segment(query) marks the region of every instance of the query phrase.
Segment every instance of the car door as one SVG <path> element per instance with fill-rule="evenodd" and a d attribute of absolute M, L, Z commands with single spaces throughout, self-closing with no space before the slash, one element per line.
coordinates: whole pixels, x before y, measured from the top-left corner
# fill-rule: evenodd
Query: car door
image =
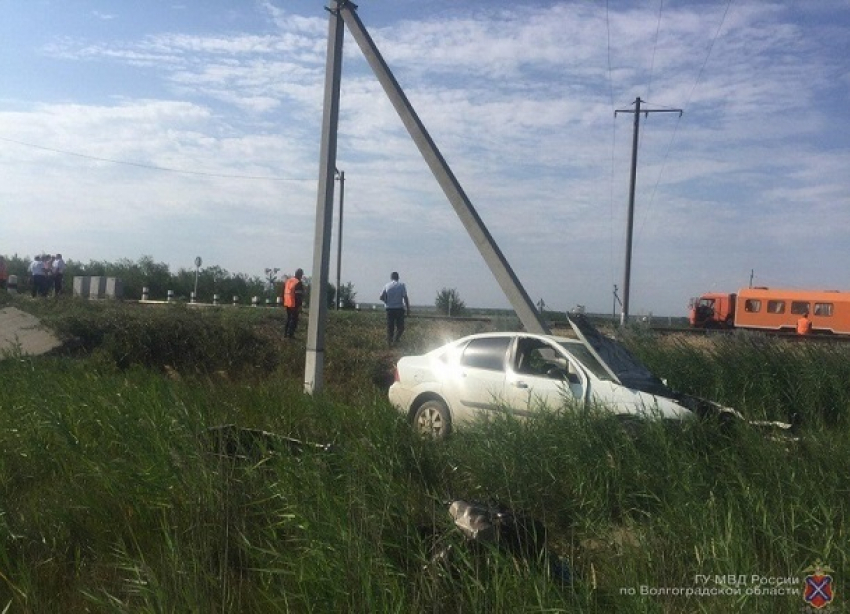
<path fill-rule="evenodd" d="M 575 401 L 583 402 L 587 385 L 587 376 L 577 362 L 556 343 L 535 337 L 519 335 L 514 345 L 505 384 L 507 403 L 517 414 L 529 414 L 544 408 L 557 409 Z"/>
<path fill-rule="evenodd" d="M 504 408 L 506 363 L 508 351 L 512 338 L 509 336 L 475 337 L 463 349 L 459 358 L 457 377 L 453 383 L 455 389 L 452 395 L 458 402 L 455 408 L 456 419 L 467 419 L 479 412 L 491 412 Z"/>

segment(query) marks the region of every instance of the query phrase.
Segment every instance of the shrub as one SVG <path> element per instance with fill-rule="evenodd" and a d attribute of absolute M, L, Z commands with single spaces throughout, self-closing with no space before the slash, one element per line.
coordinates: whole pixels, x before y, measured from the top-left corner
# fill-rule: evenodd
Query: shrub
<path fill-rule="evenodd" d="M 463 316 L 466 312 L 466 308 L 465 304 L 461 299 L 457 290 L 453 288 L 449 289 L 444 287 L 438 293 L 435 300 L 435 305 L 439 313 L 451 316 Z"/>

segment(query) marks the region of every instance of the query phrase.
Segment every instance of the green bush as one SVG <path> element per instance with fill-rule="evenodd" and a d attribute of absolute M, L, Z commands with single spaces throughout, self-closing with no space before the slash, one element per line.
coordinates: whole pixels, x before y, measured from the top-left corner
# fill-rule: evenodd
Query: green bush
<path fill-rule="evenodd" d="M 95 302 L 78 300 L 68 302 L 73 308 L 44 315 L 46 321 L 58 332 L 69 340 L 69 349 L 78 354 L 96 354 L 122 368 L 133 366 L 168 368 L 187 373 L 211 373 L 219 370 L 266 373 L 276 369 L 280 360 L 273 334 L 267 334 L 275 319 L 269 315 L 264 325 L 244 312 L 234 311 L 231 307 L 201 309 L 178 303 L 154 306 L 140 306 L 111 301 Z"/>
<path fill-rule="evenodd" d="M 457 290 L 453 288 L 447 288 L 443 287 L 437 294 L 435 301 L 435 306 L 438 312 L 445 315 L 454 316 L 462 316 L 466 314 L 466 307 Z"/>

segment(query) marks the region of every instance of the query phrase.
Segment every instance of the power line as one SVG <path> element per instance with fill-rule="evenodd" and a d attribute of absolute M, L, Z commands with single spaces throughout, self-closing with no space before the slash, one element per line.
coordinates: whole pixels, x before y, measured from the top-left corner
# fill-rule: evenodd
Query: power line
<path fill-rule="evenodd" d="M 637 236 L 639 238 L 649 217 L 656 193 L 661 180 L 661 178 L 666 168 L 666 164 L 678 131 L 682 116 L 680 115 L 677 119 L 676 123 L 665 153 L 654 187 L 644 211 L 643 217 L 640 228 L 638 230 Z M 637 237 L 635 241 L 637 244 Z"/>
<path fill-rule="evenodd" d="M 700 83 L 702 75 L 710 57 L 715 43 L 719 36 L 732 3 L 732 0 L 727 0 L 727 4 L 720 22 L 707 52 L 704 60 L 684 107 L 687 107 L 693 95 L 698 84 Z"/>
<path fill-rule="evenodd" d="M 119 160 L 53 148 L 21 141 L 0 136 L 0 141 L 16 144 L 22 146 L 67 156 L 71 156 L 96 161 L 157 171 L 216 178 L 271 181 L 315 181 L 315 178 L 290 178 L 267 176 L 259 176 L 232 174 L 228 174 L 187 170 L 122 160 Z"/>
<path fill-rule="evenodd" d="M 656 193 L 662 177 L 663 173 L 666 168 L 666 164 L 681 123 L 681 114 L 674 127 L 674 131 L 668 144 L 656 182 L 644 212 L 640 227 L 637 234 L 639 238 L 649 217 Z M 711 55 L 714 46 L 719 36 L 728 13 L 731 6 L 732 0 L 728 0 L 723 15 L 713 38 L 694 84 L 683 108 L 688 108 L 689 103 L 700 81 L 705 68 Z"/>
<path fill-rule="evenodd" d="M 652 91 L 652 83 L 654 71 L 654 62 L 657 50 L 663 7 L 663 0 L 660 1 L 654 43 L 651 61 L 648 86 L 647 91 L 647 96 L 650 96 Z"/>

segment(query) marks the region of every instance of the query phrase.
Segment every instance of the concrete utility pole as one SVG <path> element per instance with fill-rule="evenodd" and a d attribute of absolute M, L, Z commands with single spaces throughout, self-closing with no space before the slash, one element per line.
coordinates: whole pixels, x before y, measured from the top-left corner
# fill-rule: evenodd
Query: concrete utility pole
<path fill-rule="evenodd" d="M 619 298 L 618 293 L 618 288 L 616 284 L 614 284 L 613 289 L 612 313 L 612 321 L 616 321 L 616 310 L 617 304 L 623 305 Z"/>
<path fill-rule="evenodd" d="M 336 302 L 336 310 L 341 309 L 341 272 L 342 250 L 343 226 L 344 187 L 345 183 L 345 172 L 336 169 L 336 175 L 340 183 L 339 212 L 338 237 L 337 246 L 337 255 Z"/>
<path fill-rule="evenodd" d="M 334 174 L 336 169 L 337 135 L 344 27 L 340 14 L 340 5 L 344 4 L 346 0 L 335 0 L 332 7 L 328 9 L 330 14 L 324 95 L 324 106 L 320 152 L 320 167 L 316 214 L 313 267 L 310 288 L 310 301 L 305 366 L 305 393 L 320 392 L 323 386 L 323 371 L 325 344 L 325 326 L 327 318 L 327 298 L 332 220 L 334 205 Z"/>
<path fill-rule="evenodd" d="M 196 272 L 195 277 L 193 297 L 196 301 L 197 298 L 197 291 L 199 274 L 199 270 L 202 264 L 202 258 L 198 255 L 195 260 Z"/>
<path fill-rule="evenodd" d="M 683 111 L 679 109 L 657 110 L 641 110 L 641 98 L 637 97 L 635 103 L 635 109 L 615 110 L 615 116 L 620 113 L 634 113 L 634 121 L 632 155 L 629 199 L 625 264 L 622 306 L 620 324 L 625 325 L 628 320 L 629 314 L 630 284 L 633 230 L 634 208 L 636 177 L 639 125 L 639 118 L 642 111 L 647 117 L 649 113 L 677 112 L 681 118 Z"/>

